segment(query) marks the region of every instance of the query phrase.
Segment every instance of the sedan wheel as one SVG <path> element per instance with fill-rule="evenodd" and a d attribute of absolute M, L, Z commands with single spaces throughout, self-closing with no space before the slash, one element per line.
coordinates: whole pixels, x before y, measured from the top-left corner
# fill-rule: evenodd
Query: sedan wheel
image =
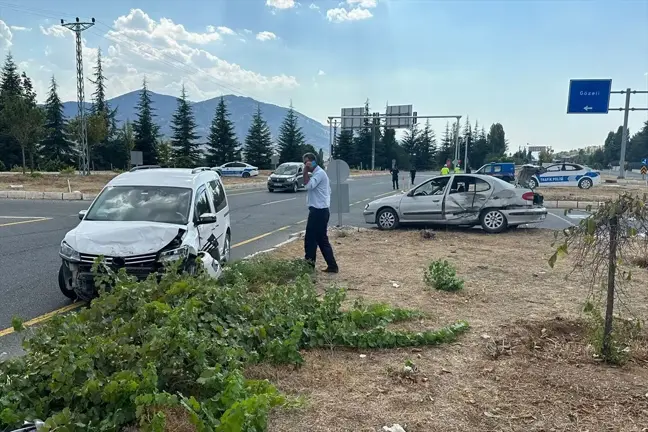
<path fill-rule="evenodd" d="M 379 229 L 384 230 L 392 230 L 398 227 L 399 221 L 398 215 L 396 213 L 393 209 L 388 208 L 382 210 L 378 213 L 377 220 L 377 225 Z"/>
<path fill-rule="evenodd" d="M 591 179 L 587 178 L 582 178 L 578 185 L 580 189 L 588 189 L 592 187 L 593 183 Z"/>
<path fill-rule="evenodd" d="M 248 172 L 244 172 L 242 175 L 243 178 L 248 178 L 250 177 L 250 173 Z"/>
<path fill-rule="evenodd" d="M 532 178 L 532 179 L 529 180 L 528 183 L 529 188 L 534 189 L 538 187 L 538 184 L 536 180 Z"/>
<path fill-rule="evenodd" d="M 503 213 L 498 210 L 486 210 L 481 216 L 481 225 L 484 230 L 489 233 L 499 233 L 505 230 L 507 226 L 507 222 L 505 217 Z"/>

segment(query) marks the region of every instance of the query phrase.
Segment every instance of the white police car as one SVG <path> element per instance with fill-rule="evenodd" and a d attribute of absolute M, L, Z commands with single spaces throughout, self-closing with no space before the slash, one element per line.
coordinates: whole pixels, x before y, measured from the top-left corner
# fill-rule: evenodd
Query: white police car
<path fill-rule="evenodd" d="M 601 176 L 598 171 L 594 171 L 588 167 L 573 163 L 558 163 L 545 167 L 539 168 L 537 172 L 528 180 L 527 184 L 532 189 L 539 187 L 567 187 L 576 186 L 582 189 L 588 189 L 601 183 Z"/>
<path fill-rule="evenodd" d="M 246 163 L 238 161 L 230 162 L 214 168 L 212 169 L 217 172 L 220 176 L 230 176 L 243 177 L 245 178 L 253 176 L 259 176 L 259 168 Z"/>

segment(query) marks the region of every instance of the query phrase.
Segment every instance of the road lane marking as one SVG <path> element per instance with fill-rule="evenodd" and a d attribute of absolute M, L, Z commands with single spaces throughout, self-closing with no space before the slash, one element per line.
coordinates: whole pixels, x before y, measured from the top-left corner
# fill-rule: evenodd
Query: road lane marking
<path fill-rule="evenodd" d="M 273 234 L 287 229 L 293 226 L 291 225 L 287 225 L 277 229 L 257 236 L 238 243 L 231 246 L 233 248 L 245 245 L 261 239 L 268 236 Z"/>
<path fill-rule="evenodd" d="M 265 206 L 278 203 L 284 202 L 291 201 L 296 199 L 296 197 L 292 197 L 294 198 L 291 198 L 275 201 L 265 203 L 261 204 L 261 206 Z"/>
<path fill-rule="evenodd" d="M 26 220 L 8 223 L 0 224 L 0 227 L 4 227 L 22 224 L 37 222 L 48 221 L 46 220 L 50 220 L 53 218 L 40 218 L 36 219 Z"/>
<path fill-rule="evenodd" d="M 85 304 L 84 302 L 77 302 L 55 310 L 32 319 L 23 323 L 23 327 L 30 327 L 46 321 L 57 315 L 71 311 L 79 308 Z M 14 327 L 11 327 L 0 331 L 0 337 L 2 337 L 15 333 Z"/>
<path fill-rule="evenodd" d="M 233 193 L 227 193 L 227 196 L 231 196 L 244 195 L 249 194 L 265 192 L 262 190 L 256 190 L 254 191 L 245 192 Z"/>
<path fill-rule="evenodd" d="M 0 216 L 0 219 L 41 219 L 44 217 L 30 216 Z"/>
<path fill-rule="evenodd" d="M 551 212 L 548 212 L 548 214 L 554 216 L 554 217 L 559 219 L 567 223 L 571 226 L 577 226 L 573 222 L 567 219 L 557 215 Z"/>

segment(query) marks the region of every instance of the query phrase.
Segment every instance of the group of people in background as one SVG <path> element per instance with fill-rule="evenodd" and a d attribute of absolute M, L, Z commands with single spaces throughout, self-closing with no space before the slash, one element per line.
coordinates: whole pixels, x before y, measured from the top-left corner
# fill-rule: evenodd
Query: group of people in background
<path fill-rule="evenodd" d="M 392 184 L 393 190 L 399 190 L 399 177 L 400 171 L 397 165 L 394 165 L 390 170 L 392 178 Z M 441 175 L 449 175 L 451 172 L 451 167 L 455 174 L 462 172 L 461 171 L 459 165 L 457 165 L 452 168 L 452 164 L 449 160 L 441 169 Z M 416 168 L 412 167 L 410 170 L 410 178 L 412 187 L 415 184 Z M 467 173 L 470 173 L 470 168 L 467 168 Z"/>

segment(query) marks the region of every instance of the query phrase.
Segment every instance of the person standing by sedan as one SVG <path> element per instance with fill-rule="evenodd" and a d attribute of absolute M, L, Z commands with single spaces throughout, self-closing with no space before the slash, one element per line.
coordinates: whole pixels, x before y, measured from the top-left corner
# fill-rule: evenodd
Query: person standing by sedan
<path fill-rule="evenodd" d="M 307 191 L 307 202 L 309 213 L 307 220 L 304 242 L 305 256 L 305 260 L 314 267 L 316 261 L 317 249 L 319 248 L 327 264 L 327 268 L 323 272 L 332 273 L 338 273 L 339 269 L 327 233 L 328 223 L 330 216 L 330 198 L 331 190 L 328 176 L 324 170 L 317 163 L 317 157 L 312 153 L 306 153 L 303 157 L 304 166 L 303 181 L 304 186 Z"/>
<path fill-rule="evenodd" d="M 399 188 L 399 181 L 398 177 L 399 173 L 399 170 L 397 166 L 394 166 L 390 171 L 392 178 L 392 182 L 393 190 L 398 190 Z"/>

